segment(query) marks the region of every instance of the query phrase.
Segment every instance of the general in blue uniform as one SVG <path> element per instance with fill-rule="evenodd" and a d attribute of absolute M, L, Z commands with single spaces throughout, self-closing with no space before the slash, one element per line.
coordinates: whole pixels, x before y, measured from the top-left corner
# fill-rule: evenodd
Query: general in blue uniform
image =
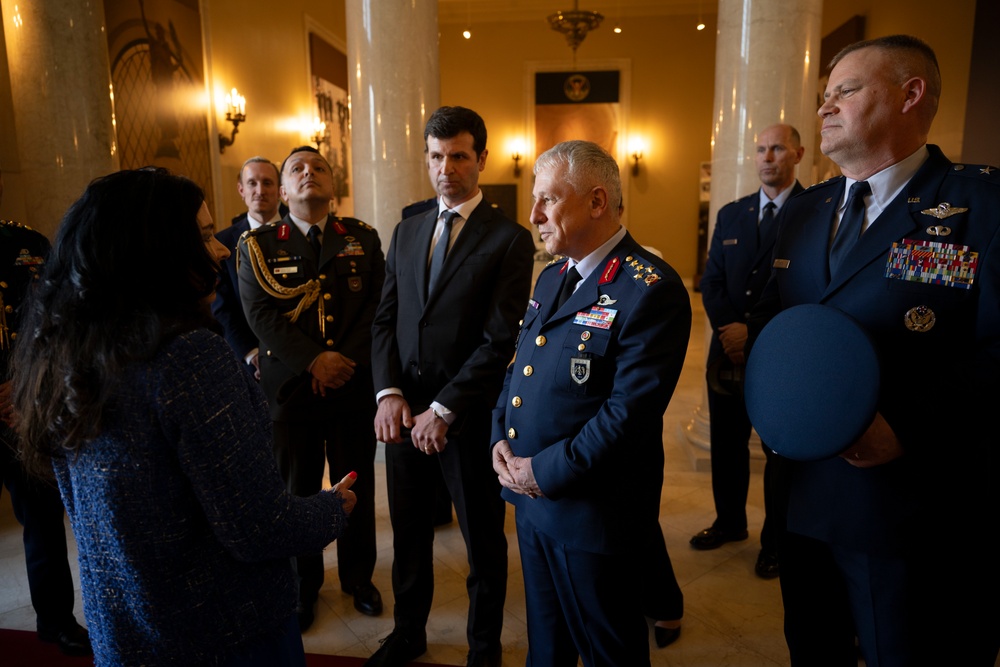
<path fill-rule="evenodd" d="M 612 157 L 591 142 L 573 141 L 556 145 L 537 159 L 532 218 L 549 253 L 567 256 L 542 270 L 522 323 L 515 360 L 508 369 L 503 390 L 493 416 L 493 458 L 506 500 L 514 505 L 525 587 L 529 645 L 527 663 L 530 667 L 576 665 L 580 655 L 585 665 L 649 666 L 648 632 L 642 615 L 639 550 L 647 548 L 649 527 L 657 520 L 663 471 L 662 418 L 679 376 L 690 335 L 691 311 L 688 293 L 673 268 L 640 246 L 619 224 L 621 191 L 617 166 Z M 563 286 L 571 295 L 559 306 Z"/>

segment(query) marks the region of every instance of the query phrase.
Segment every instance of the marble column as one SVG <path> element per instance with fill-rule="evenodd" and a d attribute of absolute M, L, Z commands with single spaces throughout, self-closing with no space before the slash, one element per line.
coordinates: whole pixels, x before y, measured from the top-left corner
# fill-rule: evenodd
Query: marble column
<path fill-rule="evenodd" d="M 66 209 L 77 199 L 92 179 L 118 169 L 105 16 L 102 0 L 38 2 L 2 0 L 3 25 L 14 110 L 14 121 L 20 172 L 30 218 L 22 221 L 52 238 Z"/>
<path fill-rule="evenodd" d="M 759 188 L 760 184 L 754 163 L 755 146 L 758 132 L 775 123 L 789 123 L 799 130 L 806 151 L 798 169 L 798 179 L 806 186 L 811 185 L 814 156 L 822 13 L 822 0 L 719 0 L 717 25 L 711 194 L 709 212 L 709 239 L 713 232 L 717 212 L 722 206 Z M 688 440 L 699 449 L 709 449 L 709 420 L 706 388 L 701 402 L 686 429 Z M 712 333 L 706 319 L 706 351 Z M 760 447 L 750 447 L 755 456 L 760 456 Z"/>
<path fill-rule="evenodd" d="M 439 106 L 440 92 L 437 3 L 406 0 L 346 0 L 348 65 L 351 105 L 355 216 L 377 228 L 385 251 L 404 205 L 432 196 L 424 160 L 423 130 L 428 117 Z"/>

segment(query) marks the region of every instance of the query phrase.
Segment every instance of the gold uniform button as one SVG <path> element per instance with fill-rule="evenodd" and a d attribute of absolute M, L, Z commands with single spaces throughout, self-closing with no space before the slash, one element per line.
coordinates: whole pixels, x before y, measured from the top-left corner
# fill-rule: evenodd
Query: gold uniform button
<path fill-rule="evenodd" d="M 0 281 L 0 288 L 5 289 L 9 288 L 8 287 L 8 284 L 4 281 Z"/>
<path fill-rule="evenodd" d="M 17 338 L 17 333 L 15 332 L 11 332 L 10 335 L 11 340 L 13 340 Z"/>
<path fill-rule="evenodd" d="M 325 317 L 325 321 L 330 322 L 332 322 L 334 319 L 332 315 L 326 315 Z"/>
<path fill-rule="evenodd" d="M 526 365 L 523 370 L 523 375 L 526 376 L 531 376 L 533 372 L 533 367 L 530 365 Z"/>
<path fill-rule="evenodd" d="M 319 280 L 326 280 L 326 275 L 324 274 L 320 274 L 319 276 Z"/>
<path fill-rule="evenodd" d="M 272 354 L 271 350 L 267 350 L 266 353 L 266 355 L 270 357 Z"/>
<path fill-rule="evenodd" d="M 519 326 L 523 326 L 524 322 L 524 321 L 522 318 L 518 323 Z"/>
<path fill-rule="evenodd" d="M 511 401 L 512 405 L 516 408 L 520 407 L 522 403 L 522 399 L 518 396 L 514 396 Z"/>
<path fill-rule="evenodd" d="M 540 347 L 545 345 L 547 341 L 546 337 L 543 335 L 539 335 L 535 340 L 536 345 Z"/>
<path fill-rule="evenodd" d="M 508 439 L 512 439 L 510 440 L 516 439 L 517 435 L 516 431 L 513 427 L 508 430 Z"/>
<path fill-rule="evenodd" d="M 586 345 L 582 343 L 578 345 L 578 350 L 582 352 L 583 351 L 586 349 Z"/>
<path fill-rule="evenodd" d="M 5 305 L 4 311 L 7 313 L 12 313 L 13 311 L 13 307 L 9 305 L 7 305 L 6 307 Z"/>
<path fill-rule="evenodd" d="M 332 347 L 334 345 L 334 341 L 331 339 L 329 339 L 325 341 L 325 343 L 328 347 Z"/>
<path fill-rule="evenodd" d="M 324 293 L 323 295 L 323 299 L 328 301 L 329 300 L 332 298 L 331 294 L 327 293 Z"/>

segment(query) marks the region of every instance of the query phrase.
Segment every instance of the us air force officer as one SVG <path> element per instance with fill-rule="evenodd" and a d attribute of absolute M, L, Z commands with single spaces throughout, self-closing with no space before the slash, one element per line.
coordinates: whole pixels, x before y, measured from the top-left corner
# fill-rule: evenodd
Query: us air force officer
<path fill-rule="evenodd" d="M 781 554 L 781 584 L 791 665 L 856 665 L 855 634 L 868 667 L 915 665 L 993 666 L 998 647 L 997 566 L 990 536 L 997 533 L 996 469 L 1000 363 L 1000 171 L 992 167 L 954 164 L 927 140 L 941 92 L 941 76 L 933 50 L 915 37 L 896 35 L 853 44 L 835 56 L 821 108 L 821 150 L 842 169 L 844 175 L 816 185 L 786 203 L 779 224 L 772 276 L 749 322 L 751 345 L 764 324 L 782 310 L 809 303 L 833 307 L 852 317 L 870 336 L 881 364 L 876 413 L 865 433 L 838 456 L 792 465 L 787 540 Z M 802 393 L 815 394 L 810 387 L 831 378 L 804 378 Z M 837 415 L 861 409 L 840 403 L 826 406 Z M 747 360 L 757 364 L 756 350 L 751 346 Z M 778 414 L 792 406 L 774 406 Z"/>

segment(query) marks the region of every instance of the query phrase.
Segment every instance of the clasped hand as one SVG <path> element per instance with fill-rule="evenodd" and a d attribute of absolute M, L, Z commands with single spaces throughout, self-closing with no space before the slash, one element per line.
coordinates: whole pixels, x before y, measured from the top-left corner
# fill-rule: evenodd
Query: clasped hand
<path fill-rule="evenodd" d="M 413 418 L 408 402 L 402 396 L 390 394 L 383 397 L 379 402 L 375 422 L 376 438 L 388 444 L 398 444 L 404 441 L 403 428 L 411 428 L 410 438 L 414 447 L 428 455 L 444 451 L 447 441 L 448 424 L 436 416 L 430 408 Z"/>
<path fill-rule="evenodd" d="M 519 457 L 514 454 L 507 440 L 501 440 L 493 447 L 493 467 L 502 486 L 521 495 L 526 495 L 534 499 L 544 495 L 537 483 L 533 474 L 531 457 Z"/>
<path fill-rule="evenodd" d="M 353 376 L 356 362 L 338 352 L 332 351 L 323 351 L 315 360 L 310 370 L 312 375 L 312 391 L 325 397 L 326 389 L 338 389 L 346 384 Z"/>

